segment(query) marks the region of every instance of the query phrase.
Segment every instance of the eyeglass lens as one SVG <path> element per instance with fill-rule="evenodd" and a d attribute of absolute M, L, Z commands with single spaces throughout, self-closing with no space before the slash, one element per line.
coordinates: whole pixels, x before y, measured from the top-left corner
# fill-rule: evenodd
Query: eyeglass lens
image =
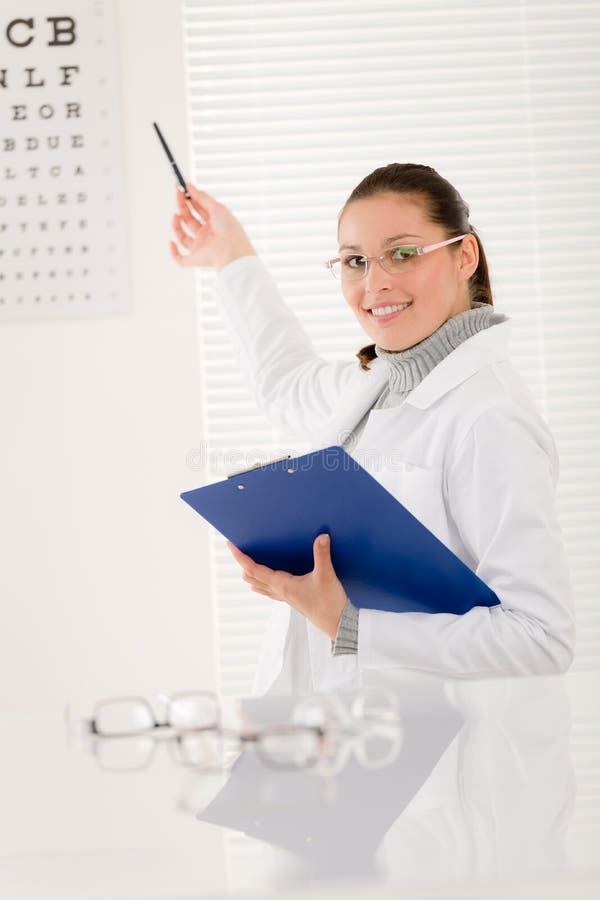
<path fill-rule="evenodd" d="M 115 735 L 138 734 L 154 728 L 155 720 L 151 707 L 142 698 L 124 698 L 101 702 L 96 708 L 94 719 L 97 733 L 101 735 Z"/>
<path fill-rule="evenodd" d="M 95 710 L 94 720 L 96 733 L 103 736 L 135 735 L 153 730 L 157 724 L 151 705 L 142 698 L 116 698 L 99 703 Z M 172 726 L 175 730 L 201 729 L 217 727 L 219 720 L 219 706 L 215 695 L 199 693 L 178 693 L 168 699 L 165 724 Z"/>
<path fill-rule="evenodd" d="M 172 695 L 168 707 L 168 722 L 176 729 L 199 729 L 215 727 L 219 721 L 219 708 L 217 700 L 213 695 L 198 693 Z"/>
<path fill-rule="evenodd" d="M 410 270 L 414 265 L 417 255 L 414 246 L 398 246 L 387 250 L 380 260 L 367 262 L 367 258 L 359 254 L 348 254 L 332 265 L 332 269 L 335 277 L 345 280 L 357 280 L 365 276 L 368 267 L 380 262 L 385 270 L 393 274 Z"/>

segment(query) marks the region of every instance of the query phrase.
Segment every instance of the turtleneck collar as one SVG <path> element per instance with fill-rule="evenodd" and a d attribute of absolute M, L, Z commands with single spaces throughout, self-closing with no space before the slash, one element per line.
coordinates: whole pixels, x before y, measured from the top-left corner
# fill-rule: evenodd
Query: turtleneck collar
<path fill-rule="evenodd" d="M 487 303 L 475 302 L 470 309 L 456 315 L 445 322 L 431 335 L 407 350 L 394 352 L 387 351 L 375 345 L 375 354 L 387 363 L 389 368 L 389 377 L 388 390 L 393 393 L 405 393 L 414 389 L 439 362 L 464 341 L 492 324 L 491 319 L 494 312 L 493 306 Z"/>

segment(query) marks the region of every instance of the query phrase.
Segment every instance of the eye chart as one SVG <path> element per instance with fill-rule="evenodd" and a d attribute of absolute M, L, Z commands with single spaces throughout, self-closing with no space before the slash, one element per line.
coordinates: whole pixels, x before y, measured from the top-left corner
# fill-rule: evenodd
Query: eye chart
<path fill-rule="evenodd" d="M 0 10 L 0 322 L 110 315 L 129 311 L 123 159 L 115 0 L 68 0 L 57 6 L 48 0 L 3 0 Z"/>

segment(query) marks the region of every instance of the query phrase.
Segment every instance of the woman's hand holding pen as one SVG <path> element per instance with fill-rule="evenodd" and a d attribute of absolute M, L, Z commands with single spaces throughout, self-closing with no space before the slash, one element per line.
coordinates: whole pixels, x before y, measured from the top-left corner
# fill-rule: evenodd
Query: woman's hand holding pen
<path fill-rule="evenodd" d="M 227 545 L 244 572 L 243 578 L 251 587 L 253 591 L 276 600 L 285 602 L 304 616 L 332 639 L 336 637 L 340 619 L 347 600 L 347 596 L 341 583 L 336 574 L 331 561 L 330 550 L 330 539 L 328 535 L 319 535 L 313 543 L 314 569 L 305 575 L 296 576 L 284 571 L 273 570 L 263 565 L 258 564 L 227 540 Z"/>
<path fill-rule="evenodd" d="M 171 255 L 180 266 L 214 267 L 219 270 L 239 256 L 256 255 L 256 252 L 242 225 L 226 206 L 220 203 L 210 195 L 197 189 L 191 183 L 186 184 L 190 199 L 186 201 L 182 191 L 177 188 L 177 200 L 178 210 L 173 217 L 173 227 L 177 240 L 185 252 L 183 254 L 175 241 L 170 242 Z"/>

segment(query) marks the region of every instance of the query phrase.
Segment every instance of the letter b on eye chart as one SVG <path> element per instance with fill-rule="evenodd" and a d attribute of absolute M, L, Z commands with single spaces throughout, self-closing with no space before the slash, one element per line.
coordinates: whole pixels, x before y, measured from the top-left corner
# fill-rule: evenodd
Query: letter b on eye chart
<path fill-rule="evenodd" d="M 49 0 L 3 0 L 0 9 L 0 321 L 65 318 L 127 313 L 130 307 L 127 265 L 121 114 L 115 0 L 71 0 L 57 5 Z"/>

